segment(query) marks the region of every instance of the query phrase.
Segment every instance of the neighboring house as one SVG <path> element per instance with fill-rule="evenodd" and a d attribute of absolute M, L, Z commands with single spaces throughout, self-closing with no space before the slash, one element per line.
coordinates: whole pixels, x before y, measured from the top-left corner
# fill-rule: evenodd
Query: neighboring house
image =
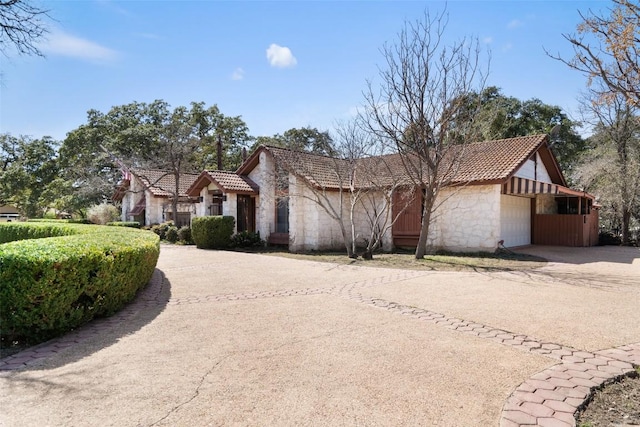
<path fill-rule="evenodd" d="M 390 217 L 396 219 L 383 235 L 382 246 L 387 250 L 397 247 L 415 247 L 418 241 L 422 212 L 422 195 L 407 178 L 400 156 L 393 155 L 360 159 L 353 162 L 276 147 L 260 146 L 236 172 L 204 171 L 200 175 L 185 174 L 181 182 L 182 203 L 178 213 L 179 222 L 188 222 L 193 216 L 228 215 L 236 217 L 236 231 L 256 231 L 271 244 L 284 244 L 292 251 L 344 249 L 344 242 L 338 222 L 317 202 L 318 194 L 347 217 L 352 213 L 358 242 L 362 243 L 368 236 L 370 211 L 357 204 L 351 213 L 346 211 L 350 189 L 364 189 L 375 195 L 392 191 Z M 457 165 L 449 171 L 448 185 L 441 189 L 428 240 L 430 247 L 455 251 L 492 251 L 501 246 L 514 247 L 532 244 L 571 246 L 592 246 L 598 242 L 598 212 L 592 195 L 569 188 L 552 152 L 547 135 L 535 135 L 465 145 Z M 172 188 L 173 177 L 160 171 L 132 171 L 132 177 L 124 180 L 116 195 L 122 200 L 123 220 L 137 219 L 146 225 L 172 218 L 168 188 Z M 383 203 L 373 204 L 379 212 Z"/>
<path fill-rule="evenodd" d="M 156 224 L 171 220 L 178 226 L 190 225 L 191 218 L 196 212 L 196 205 L 197 199 L 188 197 L 186 191 L 194 182 L 198 178 L 198 174 L 185 173 L 180 176 L 179 199 L 177 215 L 172 212 L 172 201 L 175 190 L 175 178 L 171 172 L 167 171 L 143 169 L 133 169 L 123 171 L 123 179 L 116 190 L 113 200 L 122 202 L 122 221 L 137 221 L 141 224 L 146 225 Z"/>
<path fill-rule="evenodd" d="M 15 206 L 11 205 L 0 205 L 0 222 L 8 222 L 18 220 L 20 217 L 20 212 Z"/>

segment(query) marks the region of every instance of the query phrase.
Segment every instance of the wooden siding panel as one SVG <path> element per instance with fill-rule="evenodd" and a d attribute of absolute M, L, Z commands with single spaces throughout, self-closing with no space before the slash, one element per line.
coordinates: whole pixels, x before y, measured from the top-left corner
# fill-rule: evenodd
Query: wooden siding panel
<path fill-rule="evenodd" d="M 534 215 L 534 237 L 533 244 L 542 245 L 565 246 L 579 247 L 584 246 L 591 246 L 597 244 L 597 235 L 598 221 L 597 212 L 587 215 Z"/>

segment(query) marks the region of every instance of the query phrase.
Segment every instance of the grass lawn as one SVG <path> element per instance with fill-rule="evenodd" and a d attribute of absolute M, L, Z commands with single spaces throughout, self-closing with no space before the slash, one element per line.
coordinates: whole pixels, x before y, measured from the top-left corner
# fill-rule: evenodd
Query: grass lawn
<path fill-rule="evenodd" d="M 267 255 L 348 265 L 353 265 L 386 268 L 393 268 L 440 271 L 503 271 L 526 270 L 542 267 L 547 263 L 546 259 L 530 255 L 511 252 L 489 253 L 445 253 L 425 256 L 423 260 L 416 260 L 413 253 L 385 253 L 375 254 L 373 260 L 353 259 L 347 258 L 346 253 L 326 252 L 292 253 L 285 251 L 268 251 Z"/>

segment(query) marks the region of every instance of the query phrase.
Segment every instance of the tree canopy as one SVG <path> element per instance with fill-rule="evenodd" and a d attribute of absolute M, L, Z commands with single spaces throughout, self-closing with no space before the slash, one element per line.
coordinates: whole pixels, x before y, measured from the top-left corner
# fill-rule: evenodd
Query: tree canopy
<path fill-rule="evenodd" d="M 277 134 L 270 137 L 263 136 L 257 137 L 253 149 L 260 145 L 268 145 L 313 153 L 330 156 L 336 154 L 333 140 L 328 131 L 320 131 L 316 128 L 306 127 L 301 128 L 293 128 L 286 131 L 282 134 Z"/>
<path fill-rule="evenodd" d="M 192 102 L 189 107 L 179 106 L 173 109 L 164 100 L 156 100 L 150 103 L 135 102 L 113 107 L 105 113 L 93 109 L 88 112 L 87 123 L 70 132 L 62 145 L 60 152 L 61 162 L 66 178 L 74 182 L 78 191 L 89 188 L 94 189 L 96 199 L 109 197 L 120 177 L 120 167 L 164 170 L 175 176 L 177 186 L 182 173 L 217 168 L 218 138 L 222 144 L 222 169 L 234 170 L 241 164 L 242 148 L 250 139 L 247 126 L 240 117 L 229 117 L 222 114 L 216 105 L 208 107 L 203 102 Z"/>
<path fill-rule="evenodd" d="M 10 204 L 16 206 L 24 216 L 37 216 L 42 215 L 52 201 L 54 188 L 53 184 L 58 172 L 58 165 L 56 153 L 57 143 L 53 139 L 46 137 L 39 139 L 33 139 L 24 136 L 16 137 L 6 134 L 0 134 L 0 205 Z"/>
<path fill-rule="evenodd" d="M 605 90 L 598 90 L 597 102 L 604 102 L 617 94 L 622 95 L 627 103 L 636 107 L 640 107 L 640 66 L 638 59 L 640 52 L 640 5 L 634 0 L 613 0 L 613 6 L 609 11 L 609 15 L 595 13 L 591 11 L 585 14 L 581 14 L 583 21 L 578 25 L 576 33 L 563 35 L 573 48 L 574 54 L 573 58 L 563 58 L 558 55 L 550 55 L 556 59 L 562 61 L 570 67 L 584 74 L 588 79 L 588 85 L 594 88 L 599 87 Z M 600 86 L 598 82 L 605 83 Z"/>
<path fill-rule="evenodd" d="M 570 119 L 561 107 L 547 104 L 536 98 L 522 101 L 514 97 L 504 95 L 499 87 L 492 86 L 486 88 L 479 94 L 475 93 L 465 94 L 464 98 L 470 100 L 465 102 L 471 104 L 467 108 L 476 112 L 471 125 L 466 125 L 467 136 L 475 141 L 502 139 L 544 133 L 551 134 L 551 146 L 560 164 L 562 170 L 569 172 L 574 166 L 578 156 L 586 147 L 584 140 L 578 132 L 579 123 Z M 480 107 L 475 106 L 479 95 Z M 469 114 L 463 113 L 461 117 L 465 117 Z"/>

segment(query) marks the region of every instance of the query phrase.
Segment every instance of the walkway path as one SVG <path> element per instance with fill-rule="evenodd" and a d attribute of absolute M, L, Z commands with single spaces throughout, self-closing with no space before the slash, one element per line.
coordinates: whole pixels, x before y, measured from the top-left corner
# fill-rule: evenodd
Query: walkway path
<path fill-rule="evenodd" d="M 532 273 L 438 273 L 337 266 L 254 255 L 199 251 L 189 248 L 163 247 L 161 263 L 152 281 L 135 302 L 111 318 L 98 321 L 64 337 L 0 360 L 0 407 L 9 408 L 0 415 L 0 425 L 194 425 L 209 422 L 213 425 L 426 425 L 574 426 L 573 414 L 589 395 L 591 389 L 630 371 L 640 363 L 639 296 L 640 252 L 623 252 L 620 264 L 598 262 L 607 253 L 583 253 L 582 263 L 565 259 L 574 255 L 559 250 L 550 256 L 563 261 Z M 590 321 L 569 325 L 569 320 L 590 309 Z M 598 310 L 591 306 L 593 300 L 600 302 Z M 132 410 L 121 407 L 125 400 Z M 572 308 L 565 304 L 573 296 Z"/>

